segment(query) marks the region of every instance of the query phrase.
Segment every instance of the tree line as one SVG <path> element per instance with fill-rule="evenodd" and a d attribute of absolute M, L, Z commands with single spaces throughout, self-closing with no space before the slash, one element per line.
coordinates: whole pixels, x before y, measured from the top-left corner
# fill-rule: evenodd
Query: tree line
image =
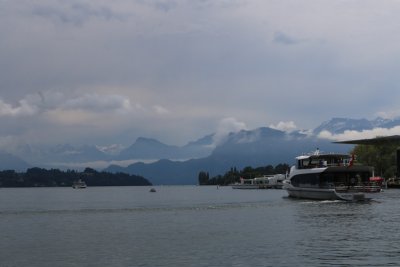
<path fill-rule="evenodd" d="M 351 152 L 353 154 L 356 156 L 356 162 L 361 164 L 370 166 L 374 167 L 375 175 L 380 176 L 387 179 L 387 178 L 396 177 L 397 167 L 396 160 L 396 156 L 397 148 L 399 148 L 399 144 L 395 143 L 380 143 L 382 144 L 370 145 L 356 145 Z"/>
<path fill-rule="evenodd" d="M 205 171 L 199 172 L 198 177 L 198 181 L 199 185 L 222 185 L 220 186 L 232 184 L 240 181 L 240 178 L 248 179 L 258 177 L 265 175 L 281 174 L 285 174 L 290 168 L 288 164 L 279 164 L 274 167 L 270 165 L 262 167 L 253 168 L 249 166 L 243 169 L 238 171 L 235 166 L 232 168 L 223 175 L 218 175 L 210 178 L 209 173 Z"/>
<path fill-rule="evenodd" d="M 72 186 L 73 182 L 79 179 L 83 180 L 89 186 L 135 186 L 152 185 L 148 180 L 143 177 L 124 173 L 119 173 L 99 172 L 91 168 L 87 168 L 82 172 L 80 172 L 73 170 L 62 171 L 58 169 L 51 169 L 49 170 L 35 167 L 29 169 L 23 173 L 19 173 L 13 170 L 8 170 L 0 171 L 0 187 L 49 187 L 68 186 Z"/>

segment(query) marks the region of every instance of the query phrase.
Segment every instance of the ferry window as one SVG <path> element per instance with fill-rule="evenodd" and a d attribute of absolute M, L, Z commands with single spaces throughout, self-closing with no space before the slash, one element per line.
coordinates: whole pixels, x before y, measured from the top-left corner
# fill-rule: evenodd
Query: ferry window
<path fill-rule="evenodd" d="M 355 174 L 355 178 L 356 178 L 358 183 L 362 183 L 369 182 L 370 173 L 368 172 L 360 172 Z"/>
<path fill-rule="evenodd" d="M 335 173 L 334 176 L 335 183 L 340 184 L 347 184 L 348 182 L 348 175 L 345 173 Z"/>
<path fill-rule="evenodd" d="M 325 173 L 321 174 L 322 178 L 321 177 L 321 182 L 324 181 L 331 181 L 331 182 L 336 184 L 337 185 L 341 185 L 341 184 L 345 185 L 350 184 L 359 184 L 368 182 L 371 174 L 368 171 L 354 172 L 350 170 L 345 172 L 337 173 L 339 172 L 331 173 Z"/>
<path fill-rule="evenodd" d="M 307 158 L 307 160 L 299 160 L 299 167 L 300 169 L 305 168 L 309 168 L 310 166 L 310 164 L 311 160 L 310 162 Z"/>
<path fill-rule="evenodd" d="M 319 178 L 318 174 L 299 174 L 301 175 L 296 175 L 296 176 L 292 178 L 292 184 L 295 186 L 307 185 L 308 186 L 319 186 Z"/>
<path fill-rule="evenodd" d="M 334 182 L 334 175 L 330 173 L 322 173 L 320 176 L 320 183 L 323 184 L 329 184 Z"/>

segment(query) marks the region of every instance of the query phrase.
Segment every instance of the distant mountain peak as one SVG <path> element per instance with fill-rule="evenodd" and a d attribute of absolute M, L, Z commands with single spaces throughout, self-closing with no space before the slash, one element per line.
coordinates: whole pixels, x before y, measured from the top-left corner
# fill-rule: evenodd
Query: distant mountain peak
<path fill-rule="evenodd" d="M 19 157 L 9 153 L 0 151 L 0 170 L 11 170 L 22 171 L 26 171 L 27 168 L 31 167 L 30 164 L 25 161 Z"/>
<path fill-rule="evenodd" d="M 331 119 L 322 123 L 318 127 L 313 130 L 313 133 L 317 135 L 323 131 L 328 131 L 334 134 L 338 134 L 342 133 L 347 130 L 360 131 L 367 130 L 371 130 L 375 128 L 391 128 L 400 125 L 400 118 L 392 119 L 385 119 L 380 117 L 370 120 L 363 118 L 360 119 L 344 118 L 335 117 Z"/>
<path fill-rule="evenodd" d="M 139 137 L 138 137 L 135 142 L 136 143 L 147 143 L 145 144 L 149 143 L 153 144 L 155 143 L 159 144 L 163 144 L 163 143 L 153 138 Z"/>
<path fill-rule="evenodd" d="M 216 134 L 211 134 L 207 135 L 194 141 L 192 141 L 188 142 L 185 146 L 207 146 L 212 145 L 214 141 L 213 139 L 215 135 Z"/>
<path fill-rule="evenodd" d="M 333 133 L 337 134 L 342 133 L 347 130 L 369 130 L 373 128 L 373 125 L 369 120 L 365 119 L 359 119 L 343 118 L 335 117 L 328 121 L 323 122 L 321 125 L 314 129 L 314 134 L 318 134 L 323 131 L 330 131 L 328 132 Z"/>
<path fill-rule="evenodd" d="M 118 158 L 120 160 L 135 159 L 139 159 L 143 160 L 146 159 L 161 159 L 165 158 L 177 160 L 181 159 L 196 158 L 202 157 L 206 156 L 210 154 L 212 149 L 204 145 L 212 140 L 209 136 L 207 136 L 195 142 L 190 143 L 182 147 L 172 145 L 168 145 L 161 142 L 155 139 L 149 138 L 140 137 L 136 139 L 135 143 L 127 148 L 122 150 Z"/>

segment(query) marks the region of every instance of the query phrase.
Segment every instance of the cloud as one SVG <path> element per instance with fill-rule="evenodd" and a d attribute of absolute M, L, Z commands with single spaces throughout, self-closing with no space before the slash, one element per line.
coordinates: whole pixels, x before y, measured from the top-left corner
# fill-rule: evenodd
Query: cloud
<path fill-rule="evenodd" d="M 49 19 L 55 23 L 70 24 L 77 26 L 80 26 L 87 22 L 93 18 L 104 20 L 108 20 L 115 19 L 120 20 L 125 18 L 125 15 L 116 13 L 109 7 L 105 6 L 94 6 L 88 3 L 79 2 L 73 1 L 58 1 L 56 5 L 50 5 L 38 4 L 33 6 L 32 10 L 32 14 L 39 17 Z"/>
<path fill-rule="evenodd" d="M 97 112 L 104 112 L 115 111 L 120 112 L 129 111 L 132 109 L 131 104 L 129 98 L 120 95 L 112 94 L 106 95 L 102 95 L 96 93 L 92 94 L 87 94 L 66 100 L 61 106 L 64 109 L 71 110 L 77 109 L 90 111 Z"/>
<path fill-rule="evenodd" d="M 27 95 L 22 99 L 18 101 L 18 105 L 14 106 L 0 99 L 0 116 L 32 116 L 41 112 L 59 110 L 74 111 L 78 110 L 96 112 L 129 112 L 132 108 L 129 98 L 121 95 L 111 94 L 99 94 L 95 93 L 91 94 L 85 94 L 75 97 L 68 97 L 64 94 L 59 92 L 48 91 L 46 92 L 39 92 L 36 94 L 31 94 Z"/>
<path fill-rule="evenodd" d="M 269 125 L 270 128 L 283 131 L 286 132 L 290 132 L 294 131 L 297 127 L 293 121 L 284 122 L 282 121 L 277 124 L 278 125 L 272 125 L 274 124 Z"/>
<path fill-rule="evenodd" d="M 221 120 L 218 125 L 217 130 L 213 138 L 213 145 L 216 146 L 224 142 L 230 133 L 238 132 L 238 131 L 242 130 L 246 130 L 247 128 L 246 124 L 243 122 L 238 121 L 237 119 L 232 117 L 228 117 Z"/>
<path fill-rule="evenodd" d="M 400 126 L 395 126 L 397 127 L 389 128 L 375 128 L 371 130 L 356 131 L 352 131 L 348 130 L 341 134 L 333 134 L 328 131 L 323 131 L 319 133 L 318 138 L 327 139 L 337 141 L 355 140 L 360 139 L 365 139 L 374 138 L 379 136 L 383 136 L 400 135 Z"/>
<path fill-rule="evenodd" d="M 120 153 L 125 147 L 120 144 L 110 144 L 112 145 L 102 146 L 96 145 L 97 149 L 98 149 L 104 153 L 111 155 L 116 155 Z"/>
<path fill-rule="evenodd" d="M 376 116 L 384 119 L 394 119 L 399 117 L 400 115 L 400 110 L 393 110 L 391 111 L 381 111 L 376 113 Z"/>
<path fill-rule="evenodd" d="M 10 116 L 14 117 L 25 116 L 30 116 L 36 114 L 38 111 L 38 107 L 34 104 L 29 101 L 29 99 L 24 99 L 20 100 L 18 104 L 16 106 L 6 103 L 1 99 L 0 100 L 0 117 L 3 116 Z"/>
<path fill-rule="evenodd" d="M 234 0 L 213 1 L 207 0 L 111 0 L 42 0 L 38 1 L 0 1 L 0 81 L 1 85 L 0 114 L 3 132 L 10 133 L 32 132 L 34 127 L 47 134 L 51 129 L 62 142 L 72 134 L 58 128 L 61 118 L 69 122 L 68 130 L 76 132 L 76 139 L 97 143 L 96 135 L 104 134 L 107 126 L 120 131 L 114 136 L 109 135 L 110 144 L 116 142 L 114 138 L 129 140 L 147 135 L 170 142 L 183 142 L 215 131 L 215 121 L 225 117 L 238 118 L 253 128 L 272 123 L 276 129 L 291 131 L 295 126 L 292 120 L 301 128 L 312 128 L 319 122 L 334 117 L 370 117 L 383 110 L 397 109 L 400 94 L 398 70 L 400 66 L 400 53 L 398 47 L 400 36 L 399 19 L 400 5 L 394 1 L 379 2 L 370 0 L 338 1 L 300 0 L 296 1 Z M 104 124 L 102 130 L 83 131 L 79 127 L 86 122 Z M 217 139 L 222 138 L 229 130 L 218 129 Z M 30 134 L 28 140 L 39 140 Z M 394 115 L 381 113 L 382 117 L 389 117 Z M 41 126 L 32 125 L 41 119 Z M 34 119 L 30 125 L 26 123 L 30 118 Z M 117 116 L 121 114 L 128 114 L 133 116 Z M 73 130 L 75 120 L 78 126 Z"/>
<path fill-rule="evenodd" d="M 162 106 L 158 105 L 154 105 L 153 108 L 153 109 L 156 113 L 160 115 L 164 115 L 170 113 L 169 110 Z"/>
<path fill-rule="evenodd" d="M 168 0 L 160 0 L 162 1 L 157 1 L 153 2 L 155 8 L 162 11 L 167 12 L 177 7 L 177 5 L 178 5 L 176 1 Z M 147 2 L 151 2 L 152 1 L 148 1 L 144 0 Z"/>
<path fill-rule="evenodd" d="M 286 34 L 278 31 L 279 32 L 275 32 L 274 35 L 273 41 L 276 43 L 278 43 L 286 45 L 291 45 L 300 43 L 300 41 L 294 38 L 293 38 Z"/>

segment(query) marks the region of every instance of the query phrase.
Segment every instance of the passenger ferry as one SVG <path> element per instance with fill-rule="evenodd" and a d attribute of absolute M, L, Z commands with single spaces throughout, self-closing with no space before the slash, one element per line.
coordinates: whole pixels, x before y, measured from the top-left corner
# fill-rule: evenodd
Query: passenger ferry
<path fill-rule="evenodd" d="M 288 179 L 284 181 L 284 189 L 286 189 L 290 197 L 311 199 L 324 200 L 342 200 L 351 201 L 368 200 L 372 198 L 371 194 L 376 193 L 381 191 L 381 187 L 370 181 L 370 177 L 373 177 L 373 168 L 369 166 L 354 165 L 354 155 L 330 153 L 328 154 L 321 153 L 318 149 L 313 153 L 297 157 L 295 165 L 291 167 Z"/>

